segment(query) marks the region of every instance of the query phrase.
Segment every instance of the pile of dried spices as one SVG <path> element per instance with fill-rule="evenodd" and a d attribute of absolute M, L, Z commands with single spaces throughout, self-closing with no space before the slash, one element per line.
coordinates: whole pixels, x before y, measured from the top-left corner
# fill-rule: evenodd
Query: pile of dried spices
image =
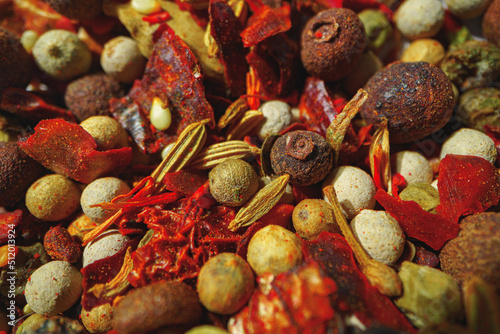
<path fill-rule="evenodd" d="M 462 333 L 497 333 L 500 329 L 498 215 L 500 211 L 500 143 L 498 19 L 500 1 L 404 0 L 298 0 L 294 2 L 262 0 L 0 0 L 0 331 L 8 333 L 275 333 Z M 482 20 L 482 33 L 475 31 L 471 19 Z"/>

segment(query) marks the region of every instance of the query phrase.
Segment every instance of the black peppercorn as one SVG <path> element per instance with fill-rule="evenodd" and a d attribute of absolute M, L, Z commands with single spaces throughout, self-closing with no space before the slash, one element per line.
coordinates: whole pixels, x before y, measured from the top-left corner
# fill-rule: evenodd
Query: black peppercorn
<path fill-rule="evenodd" d="M 360 60 L 368 41 L 365 32 L 363 23 L 352 10 L 341 8 L 332 8 L 321 12 L 308 21 L 302 33 L 301 46 L 301 58 L 304 66 L 310 75 L 314 76 L 326 81 L 335 81 L 347 76 Z"/>
<path fill-rule="evenodd" d="M 300 130 L 291 132 L 277 139 L 272 148 L 270 153 L 271 165 L 274 172 L 279 175 L 289 174 L 290 178 L 290 183 L 298 185 L 309 185 L 317 183 L 327 176 L 333 167 L 333 150 L 322 136 L 313 132 Z"/>

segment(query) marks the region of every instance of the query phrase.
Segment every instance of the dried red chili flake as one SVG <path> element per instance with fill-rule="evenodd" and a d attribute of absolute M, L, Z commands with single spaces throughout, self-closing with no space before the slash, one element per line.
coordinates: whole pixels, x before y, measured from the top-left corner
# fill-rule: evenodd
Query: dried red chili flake
<path fill-rule="evenodd" d="M 209 7 L 211 30 L 211 34 L 217 43 L 220 51 L 220 59 L 224 67 L 225 78 L 232 95 L 236 97 L 243 95 L 246 91 L 246 78 L 241 74 L 249 72 L 249 66 L 244 57 L 248 54 L 248 49 L 244 48 L 242 39 L 240 35 L 243 29 L 242 25 L 238 17 L 234 13 L 230 5 L 226 2 L 222 0 L 211 0 Z"/>
<path fill-rule="evenodd" d="M 44 237 L 43 242 L 45 249 L 52 259 L 66 261 L 72 263 L 79 261 L 82 255 L 81 247 L 73 238 L 65 228 L 59 225 L 51 227 Z"/>
<path fill-rule="evenodd" d="M 271 99 L 280 96 L 286 96 L 295 89 L 303 74 L 301 70 L 299 50 L 298 44 L 293 40 L 287 37 L 287 35 L 282 33 L 267 38 L 251 49 L 251 51 L 246 57 L 246 61 L 250 64 L 261 84 L 266 97 Z"/>
<path fill-rule="evenodd" d="M 20 223 L 23 216 L 23 211 L 19 209 L 12 212 L 0 213 L 0 245 L 6 244 L 11 237 L 9 239 L 9 235 L 17 236 L 16 228 Z"/>
<path fill-rule="evenodd" d="M 483 158 L 474 156 L 456 155 L 448 154 L 445 158 L 441 160 L 439 168 L 438 187 L 440 198 L 440 203 L 436 209 L 440 214 L 454 222 L 458 222 L 461 216 L 483 212 L 498 203 L 500 199 L 500 176 L 495 166 Z"/>
<path fill-rule="evenodd" d="M 301 117 L 311 130 L 325 136 L 327 129 L 337 115 L 343 108 L 339 110 L 330 96 L 325 82 L 317 78 L 309 77 L 307 79 L 300 99 L 299 106 Z"/>
<path fill-rule="evenodd" d="M 77 124 L 68 122 L 61 119 L 53 119 L 40 121 L 35 128 L 35 133 L 24 141 L 19 141 L 19 145 L 26 153 L 45 167 L 56 173 L 63 175 L 83 183 L 90 183 L 95 179 L 103 176 L 120 173 L 131 161 L 133 156 L 132 149 L 128 147 L 104 151 L 96 151 L 97 144 L 90 134 Z"/>
<path fill-rule="evenodd" d="M 20 116 L 29 120 L 37 122 L 45 119 L 60 118 L 72 122 L 76 122 L 76 119 L 70 111 L 48 104 L 41 98 L 35 94 L 19 88 L 9 87 L 3 91 L 0 107 L 0 109 Z"/>
<path fill-rule="evenodd" d="M 155 153 L 168 144 L 175 141 L 178 135 L 190 124 L 206 119 L 210 120 L 210 127 L 215 126 L 213 110 L 206 98 L 202 72 L 198 61 L 188 46 L 175 33 L 168 25 L 162 24 L 154 34 L 155 44 L 152 55 L 147 64 L 142 80 L 136 81 L 126 97 L 110 100 L 111 113 L 130 133 L 141 150 L 148 153 Z M 158 97 L 171 112 L 172 122 L 168 130 L 160 131 L 152 126 L 148 117 L 154 97 Z"/>
<path fill-rule="evenodd" d="M 336 298 L 333 304 L 335 311 L 341 314 L 346 315 L 354 314 L 366 327 L 381 325 L 389 328 L 407 333 L 418 333 L 404 315 L 396 307 L 389 298 L 383 295 L 374 287 L 370 285 L 366 278 L 358 269 L 355 262 L 351 248 L 344 238 L 339 234 L 327 232 L 323 232 L 316 240 L 308 241 L 307 244 L 311 257 L 320 263 L 322 268 L 335 282 L 337 286 Z"/>
<path fill-rule="evenodd" d="M 162 12 L 149 15 L 142 18 L 142 20 L 149 23 L 150 24 L 164 23 L 170 19 L 172 17 L 171 16 L 168 12 L 164 11 L 162 11 Z"/>
<path fill-rule="evenodd" d="M 248 306 L 234 316 L 229 326 L 230 332 L 247 333 L 299 333 L 310 334 L 315 333 L 319 334 L 327 332 L 336 313 L 331 305 L 331 300 L 335 298 L 336 284 L 332 279 L 323 274 L 319 264 L 312 259 L 301 266 L 289 272 L 282 273 L 274 278 L 272 275 L 264 275 L 258 278 L 259 286 L 250 299 Z"/>
<path fill-rule="evenodd" d="M 249 19 L 247 27 L 240 33 L 245 47 L 248 47 L 256 45 L 266 39 L 277 34 L 288 31 L 291 27 L 291 22 L 290 18 L 291 10 L 289 3 L 283 2 L 282 6 L 278 8 L 272 8 L 264 4 L 259 0 L 247 1 L 247 2 L 254 13 Z"/>
<path fill-rule="evenodd" d="M 391 196 L 383 190 L 378 190 L 376 194 L 375 198 L 384 208 L 388 212 L 396 219 L 404 231 L 409 237 L 417 239 L 423 242 L 435 250 L 439 250 L 447 241 L 457 236 L 460 226 L 456 223 L 440 215 L 430 213 L 424 210 L 414 201 L 404 201 L 399 198 Z"/>
<path fill-rule="evenodd" d="M 178 193 L 182 194 L 185 196 L 191 196 L 208 180 L 208 176 L 207 172 L 203 171 L 191 170 L 187 169 L 172 173 L 167 173 L 164 178 L 163 182 L 167 190 Z"/>
<path fill-rule="evenodd" d="M 137 217 L 139 221 L 144 223 L 155 232 L 151 240 L 132 254 L 133 268 L 128 278 L 130 283 L 135 287 L 143 286 L 161 280 L 192 281 L 198 274 L 203 264 L 213 256 L 221 252 L 235 252 L 237 242 L 242 237 L 226 228 L 235 216 L 234 210 L 223 206 L 216 206 L 199 218 L 191 217 L 182 209 L 178 209 L 178 212 L 156 208 L 146 208 Z"/>

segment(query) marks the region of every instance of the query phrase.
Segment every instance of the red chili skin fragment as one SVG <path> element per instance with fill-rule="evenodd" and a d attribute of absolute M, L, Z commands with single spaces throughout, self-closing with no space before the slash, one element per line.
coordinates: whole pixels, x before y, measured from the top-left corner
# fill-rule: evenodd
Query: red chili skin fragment
<path fill-rule="evenodd" d="M 21 221 L 23 214 L 22 210 L 19 209 L 12 212 L 0 213 L 0 245 L 7 244 L 8 240 L 12 238 L 11 236 L 9 239 L 9 235 L 17 236 L 19 234 L 15 230 Z"/>
<path fill-rule="evenodd" d="M 404 231 L 409 237 L 417 239 L 423 242 L 435 250 L 439 250 L 447 241 L 457 236 L 460 226 L 456 223 L 440 215 L 430 213 L 424 210 L 414 201 L 404 201 L 396 197 L 391 196 L 386 192 L 382 190 L 378 190 L 376 194 L 375 198 L 384 208 L 388 212 L 396 219 Z"/>
<path fill-rule="evenodd" d="M 59 118 L 76 123 L 76 119 L 70 111 L 48 104 L 41 98 L 35 94 L 19 88 L 9 87 L 4 90 L 1 100 L 0 109 L 20 116 L 32 121 L 40 121 L 44 119 Z"/>
<path fill-rule="evenodd" d="M 284 2 L 280 8 L 272 8 L 266 5 L 260 7 L 249 20 L 248 26 L 240 33 L 245 47 L 248 47 L 256 45 L 267 38 L 280 33 L 288 31 L 291 27 L 291 22 L 290 17 L 291 9 L 288 3 Z"/>
<path fill-rule="evenodd" d="M 240 35 L 243 29 L 242 25 L 227 2 L 220 0 L 211 0 L 209 7 L 211 30 L 211 34 L 217 43 L 220 50 L 220 58 L 224 66 L 225 78 L 232 95 L 236 97 L 243 95 L 246 91 L 246 80 L 243 74 L 249 72 L 249 66 L 244 57 L 248 54 L 248 49 L 244 48 L 242 39 Z"/>
<path fill-rule="evenodd" d="M 353 314 L 367 327 L 378 325 L 382 325 L 392 329 L 406 333 L 417 333 L 416 330 L 402 313 L 392 302 L 389 298 L 381 294 L 375 287 L 371 286 L 366 278 L 359 270 L 356 265 L 352 251 L 349 245 L 340 234 L 327 232 L 323 232 L 317 239 L 306 242 L 311 257 L 319 262 L 326 274 L 334 280 L 337 286 L 336 300 L 333 304 L 335 311 L 345 314 Z"/>
<path fill-rule="evenodd" d="M 150 154 L 155 153 L 168 144 L 175 141 L 180 133 L 190 124 L 206 119 L 210 119 L 209 126 L 213 128 L 215 124 L 213 110 L 206 98 L 202 72 L 197 59 L 187 45 L 175 33 L 168 25 L 162 24 L 153 36 L 156 41 L 152 55 L 147 64 L 144 75 L 141 81 L 136 81 L 127 96 L 123 98 L 110 100 L 110 107 L 113 115 L 130 133 L 142 151 Z M 149 114 L 154 97 L 160 98 L 164 105 L 170 109 L 172 117 L 172 122 L 168 130 L 160 131 L 152 126 L 149 120 Z"/>
<path fill-rule="evenodd" d="M 99 177 L 110 175 L 115 175 L 122 171 L 131 161 L 133 156 L 132 149 L 128 147 L 100 152 L 96 150 L 97 145 L 93 137 L 78 124 L 67 122 L 61 119 L 52 119 L 39 122 L 35 129 L 35 133 L 26 140 L 18 143 L 21 148 L 30 156 L 45 167 L 57 173 L 83 183 L 89 183 Z"/>
<path fill-rule="evenodd" d="M 483 212 L 498 203 L 500 199 L 500 176 L 495 166 L 483 158 L 474 156 L 456 155 L 447 154 L 445 158 L 441 160 L 439 168 L 438 187 L 440 198 L 440 205 L 436 208 L 437 212 L 454 222 L 458 222 L 461 216 Z"/>

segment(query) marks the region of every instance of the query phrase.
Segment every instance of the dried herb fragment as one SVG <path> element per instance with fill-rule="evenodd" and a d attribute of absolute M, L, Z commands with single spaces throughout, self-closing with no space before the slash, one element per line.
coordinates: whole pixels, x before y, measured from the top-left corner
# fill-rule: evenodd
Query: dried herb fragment
<path fill-rule="evenodd" d="M 240 34 L 243 28 L 239 19 L 235 14 L 229 4 L 222 0 L 211 0 L 209 8 L 211 35 L 215 40 L 219 48 L 220 52 L 219 56 L 224 66 L 224 71 L 227 84 L 233 96 L 238 96 L 243 95 L 246 91 L 246 82 L 245 78 L 242 74 L 248 72 L 249 66 L 245 59 L 248 50 L 244 48 Z"/>
<path fill-rule="evenodd" d="M 240 33 L 245 47 L 248 47 L 256 45 L 267 38 L 280 33 L 288 31 L 291 27 L 291 22 L 290 18 L 291 10 L 290 6 L 287 2 L 283 2 L 282 6 L 278 8 L 272 8 L 264 4 L 259 0 L 250 3 L 250 6 L 255 13 L 249 20 L 249 25 Z"/>
<path fill-rule="evenodd" d="M 174 32 L 170 27 L 163 25 L 155 33 L 157 40 L 152 54 L 145 69 L 145 73 L 141 81 L 136 81 L 127 97 L 110 100 L 111 111 L 115 118 L 129 131 L 141 150 L 148 153 L 155 153 L 169 143 L 174 142 L 183 130 L 190 124 L 204 120 L 208 120 L 209 126 L 214 127 L 214 116 L 212 108 L 205 96 L 205 88 L 203 84 L 203 75 L 198 61 L 187 45 Z M 172 117 L 172 123 L 167 130 L 159 131 L 152 127 L 148 116 L 151 108 L 152 102 L 155 97 L 159 98 L 171 111 Z"/>
<path fill-rule="evenodd" d="M 418 203 L 411 201 L 404 201 L 398 198 L 391 196 L 386 192 L 382 190 L 378 190 L 375 198 L 398 222 L 401 226 L 403 230 L 408 236 L 419 240 L 427 244 L 435 250 L 439 250 L 447 241 L 457 236 L 460 228 L 458 224 L 440 215 L 430 213 L 421 208 Z"/>
<path fill-rule="evenodd" d="M 68 177 L 83 183 L 90 183 L 95 179 L 107 175 L 116 174 L 123 170 L 132 160 L 132 150 L 128 147 L 100 152 L 96 150 L 97 146 L 96 142 L 90 134 L 77 124 L 67 122 L 61 119 L 53 119 L 40 121 L 35 128 L 35 133 L 26 140 L 19 142 L 19 146 L 29 155 L 45 167 L 57 173 Z"/>
<path fill-rule="evenodd" d="M 451 221 L 458 222 L 460 216 L 483 212 L 499 202 L 500 198 L 500 176 L 495 166 L 486 160 L 480 157 L 473 156 L 453 155 L 449 154 L 440 161 L 438 182 L 439 185 L 440 205 L 436 208 L 437 212 L 446 217 Z"/>

